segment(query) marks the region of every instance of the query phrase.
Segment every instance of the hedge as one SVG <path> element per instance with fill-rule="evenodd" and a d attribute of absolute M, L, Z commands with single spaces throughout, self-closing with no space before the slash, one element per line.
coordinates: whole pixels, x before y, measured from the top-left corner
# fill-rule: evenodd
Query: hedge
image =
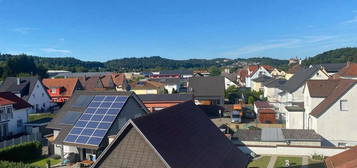
<path fill-rule="evenodd" d="M 3 168 L 36 168 L 38 167 L 34 166 L 28 164 L 25 164 L 21 162 L 14 162 L 4 161 L 0 161 L 0 167 Z"/>
<path fill-rule="evenodd" d="M 42 146 L 41 142 L 37 141 L 33 141 L 31 142 L 27 142 L 16 145 L 15 145 L 0 149 L 0 159 L 2 160 L 16 162 L 29 162 L 33 160 L 41 158 L 42 154 Z"/>

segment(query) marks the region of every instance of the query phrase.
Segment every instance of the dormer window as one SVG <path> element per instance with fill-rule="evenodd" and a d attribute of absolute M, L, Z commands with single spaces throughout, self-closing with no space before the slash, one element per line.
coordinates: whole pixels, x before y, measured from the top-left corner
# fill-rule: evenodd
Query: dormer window
<path fill-rule="evenodd" d="M 56 88 L 52 88 L 51 91 L 51 93 L 56 93 Z"/>

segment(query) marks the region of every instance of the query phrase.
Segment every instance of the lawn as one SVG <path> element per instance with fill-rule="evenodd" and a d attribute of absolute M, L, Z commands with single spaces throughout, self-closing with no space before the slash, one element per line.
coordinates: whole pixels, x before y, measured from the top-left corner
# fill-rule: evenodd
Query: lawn
<path fill-rule="evenodd" d="M 256 160 L 253 160 L 250 164 L 249 162 L 248 168 L 254 168 L 252 167 L 257 168 L 266 168 L 266 166 L 267 166 L 269 162 L 271 157 L 269 156 L 264 156 Z"/>
<path fill-rule="evenodd" d="M 322 161 L 318 160 L 315 160 L 309 159 L 309 163 L 308 167 L 311 168 L 325 168 L 325 166 L 324 161 L 320 160 Z"/>
<path fill-rule="evenodd" d="M 29 122 L 31 122 L 42 119 L 47 118 L 52 118 L 56 115 L 53 113 L 41 113 L 37 114 L 29 114 L 29 118 L 28 116 Z"/>
<path fill-rule="evenodd" d="M 275 166 L 273 167 L 278 168 L 284 168 L 285 164 L 285 160 L 289 160 L 290 162 L 290 167 L 300 167 L 302 164 L 302 158 L 300 157 L 278 157 L 275 163 Z"/>
<path fill-rule="evenodd" d="M 46 168 L 47 162 L 47 160 L 50 160 L 51 164 L 51 166 L 60 163 L 60 162 L 59 158 L 57 161 L 57 159 L 49 158 L 42 158 L 41 160 L 37 160 L 34 162 L 30 163 L 31 165 L 42 168 Z"/>

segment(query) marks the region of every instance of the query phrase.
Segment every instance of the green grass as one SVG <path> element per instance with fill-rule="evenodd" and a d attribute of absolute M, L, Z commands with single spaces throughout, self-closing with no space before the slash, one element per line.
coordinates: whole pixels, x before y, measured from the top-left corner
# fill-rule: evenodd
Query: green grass
<path fill-rule="evenodd" d="M 46 168 L 47 162 L 47 160 L 50 160 L 51 164 L 51 166 L 55 165 L 61 162 L 60 161 L 60 160 L 49 158 L 42 158 L 42 159 L 34 161 L 35 162 L 30 163 L 31 165 L 42 168 Z"/>
<path fill-rule="evenodd" d="M 273 167 L 278 168 L 283 168 L 285 164 L 285 160 L 289 160 L 290 162 L 290 167 L 296 168 L 301 166 L 302 164 L 302 158 L 300 157 L 278 157 L 275 163 L 275 166 Z"/>
<path fill-rule="evenodd" d="M 249 162 L 248 168 L 254 167 L 259 168 L 265 168 L 268 164 L 270 160 L 271 157 L 269 156 L 264 156 L 256 160 L 253 160 L 250 164 Z"/>
<path fill-rule="evenodd" d="M 325 165 L 323 160 L 315 160 L 309 159 L 309 163 L 308 167 L 311 168 L 325 168 Z"/>
<path fill-rule="evenodd" d="M 39 114 L 29 114 L 29 122 L 35 121 L 38 120 L 45 118 L 52 118 L 56 115 L 52 113 L 41 113 Z"/>

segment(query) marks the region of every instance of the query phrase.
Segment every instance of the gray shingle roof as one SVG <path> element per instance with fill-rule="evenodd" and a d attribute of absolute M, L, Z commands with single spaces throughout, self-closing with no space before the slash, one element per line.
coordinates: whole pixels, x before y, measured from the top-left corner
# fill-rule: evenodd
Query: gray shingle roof
<path fill-rule="evenodd" d="M 20 79 L 20 85 L 17 85 L 17 77 L 7 77 L 3 83 L 0 89 L 0 92 L 8 92 L 17 93 L 21 93 L 23 99 L 28 100 L 29 97 L 33 90 L 35 86 L 37 81 L 39 81 L 39 78 L 37 77 L 19 77 Z"/>
<path fill-rule="evenodd" d="M 233 134 L 233 138 L 237 138 L 241 141 L 265 141 L 282 142 L 290 140 L 311 141 L 317 141 L 317 142 L 321 141 L 321 136 L 318 134 L 313 130 L 293 129 L 270 128 L 269 128 L 264 128 L 260 130 L 242 130 L 242 129 L 237 131 Z"/>
<path fill-rule="evenodd" d="M 279 88 L 285 84 L 287 80 L 286 79 L 282 79 L 281 78 L 277 79 L 272 79 L 263 83 L 264 86 L 270 88 Z"/>
<path fill-rule="evenodd" d="M 311 78 L 314 74 L 320 70 L 321 69 L 317 66 L 313 66 L 311 67 L 302 69 L 295 73 L 285 84 L 281 86 L 281 89 L 290 93 L 294 92 L 295 91 L 303 85 L 306 81 L 307 80 Z"/>
<path fill-rule="evenodd" d="M 142 134 L 167 164 L 169 167 L 176 168 L 242 168 L 247 166 L 248 161 L 248 157 L 230 142 L 224 135 L 207 117 L 191 100 L 187 102 L 183 103 L 131 120 L 131 124 L 142 133 Z M 116 146 L 110 145 L 99 158 L 95 167 L 100 167 L 100 164 L 106 156 L 114 154 L 105 151 L 120 152 L 119 150 L 112 150 Z M 115 144 L 123 138 L 116 138 L 112 144 Z"/>
<path fill-rule="evenodd" d="M 165 71 L 160 71 L 160 75 L 165 74 L 173 74 L 188 75 L 193 75 L 193 71 L 191 70 L 163 70 Z"/>
<path fill-rule="evenodd" d="M 224 91 L 225 87 L 224 78 L 223 76 L 212 76 L 208 77 L 195 77 L 189 78 L 189 91 L 193 93 L 195 97 L 196 96 L 224 96 Z"/>
<path fill-rule="evenodd" d="M 339 71 L 339 70 L 343 68 L 348 64 L 344 63 L 327 63 L 325 64 L 320 64 L 320 66 L 322 66 L 326 71 L 326 72 L 330 73 L 334 73 Z"/>
<path fill-rule="evenodd" d="M 253 79 L 253 81 L 258 82 L 266 82 L 271 80 L 273 78 L 265 75 L 264 75 L 262 76 L 261 76 L 255 79 Z"/>

